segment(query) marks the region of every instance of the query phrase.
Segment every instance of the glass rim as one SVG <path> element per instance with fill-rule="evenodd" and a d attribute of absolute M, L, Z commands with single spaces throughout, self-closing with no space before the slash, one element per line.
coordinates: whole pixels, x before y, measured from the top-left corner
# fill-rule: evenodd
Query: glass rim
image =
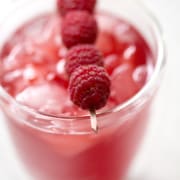
<path fill-rule="evenodd" d="M 125 109 L 127 109 L 136 102 L 144 96 L 155 82 L 157 82 L 159 75 L 163 69 L 166 63 L 166 51 L 165 42 L 162 29 L 160 23 L 151 11 L 151 10 L 141 3 L 141 5 L 145 11 L 146 15 L 151 19 L 155 37 L 158 49 L 156 58 L 157 60 L 152 74 L 150 78 L 143 88 L 138 91 L 135 95 L 123 103 L 120 104 L 116 106 L 115 107 L 102 112 L 97 113 L 97 117 L 99 117 L 107 115 L 113 113 L 119 112 Z M 40 118 L 44 120 L 53 120 L 51 119 L 60 120 L 75 120 L 73 119 L 79 120 L 86 119 L 90 119 L 90 115 L 73 116 L 67 115 L 57 115 L 59 116 L 44 113 L 22 104 L 18 102 L 10 95 L 6 92 L 4 88 L 0 85 L 0 95 L 15 106 L 16 106 L 21 110 L 26 112 L 32 115 L 32 116 Z"/>

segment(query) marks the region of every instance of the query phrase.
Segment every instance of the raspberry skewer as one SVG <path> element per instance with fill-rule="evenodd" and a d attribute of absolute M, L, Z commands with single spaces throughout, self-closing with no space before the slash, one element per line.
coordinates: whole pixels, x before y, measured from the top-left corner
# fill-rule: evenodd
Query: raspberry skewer
<path fill-rule="evenodd" d="M 94 44 L 98 33 L 98 29 L 96 21 L 93 15 L 91 15 L 94 9 L 97 0 L 58 0 L 57 4 L 61 14 L 64 18 L 62 22 L 62 30 L 61 28 L 62 39 L 65 46 L 70 49 L 66 58 L 67 61 L 66 66 L 66 70 L 69 77 L 69 86 L 70 98 L 74 104 L 82 108 L 82 109 L 89 110 L 91 117 L 91 127 L 97 134 L 98 128 L 96 114 L 96 110 L 100 109 L 106 105 L 108 98 L 110 94 L 110 86 L 111 82 L 107 73 L 103 67 L 102 54 L 91 44 Z"/>

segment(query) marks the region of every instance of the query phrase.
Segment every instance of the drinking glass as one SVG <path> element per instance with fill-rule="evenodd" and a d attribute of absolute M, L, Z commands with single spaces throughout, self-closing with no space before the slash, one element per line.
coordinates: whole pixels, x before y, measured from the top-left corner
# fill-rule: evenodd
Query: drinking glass
<path fill-rule="evenodd" d="M 114 0 L 113 2 L 108 0 L 99 0 L 98 12 L 101 9 L 112 13 L 133 24 L 143 36 L 150 46 L 154 58 L 154 70 L 148 82 L 138 93 L 123 104 L 118 105 L 114 108 L 97 115 L 99 130 L 97 134 L 92 131 L 89 124 L 90 116 L 66 116 L 62 114 L 62 116 L 52 116 L 43 114 L 28 107 L 24 106 L 17 102 L 0 86 L 0 105 L 5 117 L 5 121 L 7 124 L 19 159 L 33 179 L 40 180 L 122 180 L 127 174 L 130 165 L 138 150 L 148 124 L 153 100 L 162 78 L 165 65 L 165 51 L 161 28 L 155 17 L 147 8 L 137 1 L 133 0 Z M 9 36 L 20 26 L 32 18 L 45 13 L 55 11 L 55 3 L 51 0 L 27 0 L 14 3 L 8 12 L 5 19 L 0 22 L 1 28 L 0 46 L 1 48 Z"/>

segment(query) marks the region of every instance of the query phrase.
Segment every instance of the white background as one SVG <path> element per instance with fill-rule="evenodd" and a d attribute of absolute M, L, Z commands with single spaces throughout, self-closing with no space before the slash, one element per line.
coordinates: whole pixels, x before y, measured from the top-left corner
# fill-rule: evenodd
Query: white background
<path fill-rule="evenodd" d="M 157 98 L 155 111 L 153 114 L 152 121 L 143 146 L 135 164 L 128 180 L 180 180 L 180 110 L 180 0 L 144 0 L 154 12 L 162 24 L 168 51 L 168 62 L 165 77 Z M 9 142 L 3 122 L 3 118 L 0 117 L 0 180 L 27 180 L 23 173 L 23 170 L 16 160 L 8 142 Z M 9 0 L 0 0 L 0 19 L 2 11 L 6 11 L 5 4 L 7 4 Z"/>

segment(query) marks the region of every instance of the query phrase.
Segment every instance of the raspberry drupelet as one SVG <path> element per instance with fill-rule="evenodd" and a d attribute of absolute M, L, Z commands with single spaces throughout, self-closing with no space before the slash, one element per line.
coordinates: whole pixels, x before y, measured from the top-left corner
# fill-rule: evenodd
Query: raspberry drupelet
<path fill-rule="evenodd" d="M 75 46 L 71 49 L 69 51 L 66 57 L 66 72 L 68 73 L 69 77 L 74 70 L 75 72 L 75 69 L 82 65 L 87 65 L 94 64 L 98 66 L 103 66 L 103 57 L 101 52 L 94 47 L 96 46 L 90 45 L 77 45 L 79 46 Z"/>
<path fill-rule="evenodd" d="M 70 48 L 76 45 L 83 44 L 91 44 L 95 43 L 98 32 L 98 29 L 96 21 L 94 17 L 87 12 L 85 11 L 70 11 L 64 18 L 62 24 L 61 35 L 62 33 L 62 38 L 64 45 L 68 48 Z"/>
<path fill-rule="evenodd" d="M 66 14 L 63 19 L 62 24 L 61 33 L 63 42 L 66 47 L 70 49 L 66 57 L 66 64 L 65 68 L 70 80 L 69 84 L 70 98 L 74 104 L 85 110 L 89 110 L 91 115 L 91 126 L 96 133 L 98 128 L 96 116 L 96 110 L 100 109 L 106 105 L 108 98 L 110 94 L 110 85 L 111 83 L 108 75 L 103 66 L 102 54 L 91 44 L 94 44 L 96 40 L 98 33 L 98 28 L 97 23 L 95 17 L 91 13 L 95 5 L 95 1 L 89 0 L 85 1 L 75 0 L 68 1 L 58 1 L 58 6 L 61 11 L 62 15 Z M 86 8 L 90 8 L 89 7 L 93 8 L 88 12 Z"/>
<path fill-rule="evenodd" d="M 90 13 L 93 13 L 94 11 L 95 6 L 96 4 L 96 0 L 67 0 L 69 1 L 65 0 L 57 0 L 57 6 L 58 10 L 62 16 L 66 15 L 69 12 L 73 10 L 84 10 Z"/>

